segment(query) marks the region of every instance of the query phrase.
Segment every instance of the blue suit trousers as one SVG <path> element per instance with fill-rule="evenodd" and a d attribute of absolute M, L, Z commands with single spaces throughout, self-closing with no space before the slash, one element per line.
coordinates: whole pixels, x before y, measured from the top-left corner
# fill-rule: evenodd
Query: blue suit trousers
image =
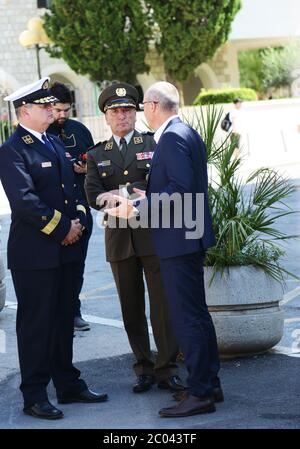
<path fill-rule="evenodd" d="M 202 253 L 198 252 L 175 257 L 160 259 L 162 275 L 166 292 L 168 299 L 171 317 L 174 329 L 177 335 L 180 347 L 183 352 L 188 373 L 187 383 L 190 394 L 201 397 L 204 396 L 211 396 L 213 392 L 213 388 L 221 385 L 217 375 L 220 367 L 216 336 L 214 325 L 206 304 L 203 273 L 203 261 L 204 257 Z"/>

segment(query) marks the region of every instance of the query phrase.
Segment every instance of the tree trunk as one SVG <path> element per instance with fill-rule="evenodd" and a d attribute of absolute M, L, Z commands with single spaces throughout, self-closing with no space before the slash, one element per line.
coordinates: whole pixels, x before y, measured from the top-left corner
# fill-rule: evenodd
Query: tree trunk
<path fill-rule="evenodd" d="M 166 76 L 166 80 L 170 83 L 174 85 L 177 89 L 179 93 L 180 105 L 180 107 L 183 107 L 185 103 L 184 102 L 183 84 L 184 83 L 178 82 L 180 81 L 175 81 L 171 76 L 167 74 Z"/>

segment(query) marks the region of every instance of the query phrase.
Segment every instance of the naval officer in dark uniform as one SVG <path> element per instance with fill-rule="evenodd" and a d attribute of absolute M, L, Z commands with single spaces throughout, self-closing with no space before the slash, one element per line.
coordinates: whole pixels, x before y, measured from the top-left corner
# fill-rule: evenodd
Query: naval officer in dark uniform
<path fill-rule="evenodd" d="M 72 165 L 65 156 L 65 149 L 58 138 L 46 134 L 46 130 L 53 119 L 51 102 L 57 100 L 48 92 L 49 78 L 44 78 L 22 88 L 4 99 L 14 103 L 19 124 L 15 132 L 0 149 L 0 177 L 11 207 L 11 224 L 8 243 L 8 267 L 11 271 L 18 304 L 16 325 L 21 376 L 21 389 L 24 399 L 24 413 L 38 418 L 49 419 L 63 418 L 63 413 L 48 401 L 47 386 L 52 378 L 59 403 L 86 402 L 102 402 L 107 399 L 107 395 L 92 392 L 80 377 L 80 371 L 73 366 L 72 362 L 74 299 L 76 292 L 76 267 L 82 260 L 82 251 L 80 241 L 87 225 L 85 207 L 74 179 Z"/>
<path fill-rule="evenodd" d="M 58 136 L 64 144 L 66 157 L 72 162 L 76 181 L 81 194 L 85 198 L 84 184 L 86 172 L 86 154 L 88 149 L 94 145 L 93 139 L 91 133 L 85 125 L 76 120 L 70 119 L 70 115 L 72 106 L 72 98 L 71 93 L 67 86 L 61 83 L 55 82 L 51 87 L 51 93 L 58 101 L 54 102 L 52 111 L 53 111 L 54 122 L 49 127 L 47 132 Z M 77 281 L 77 292 L 75 301 L 74 330 L 81 331 L 86 331 L 91 329 L 89 323 L 82 318 L 81 309 L 81 303 L 79 296 L 82 289 L 84 278 L 85 261 L 87 254 L 89 240 L 92 232 L 93 225 L 93 221 L 90 208 L 86 205 L 86 217 L 88 224 L 87 229 L 80 240 L 84 256 L 82 263 L 78 264 Z"/>
<path fill-rule="evenodd" d="M 178 348 L 170 323 L 158 260 L 154 252 L 148 229 L 139 229 L 124 228 L 110 229 L 107 225 L 105 232 L 106 258 L 110 263 L 120 300 L 124 324 L 132 350 L 136 359 L 134 369 L 137 376 L 137 381 L 132 390 L 137 393 L 149 390 L 156 379 L 158 387 L 176 391 L 185 389 L 177 373 L 177 367 L 174 362 Z M 98 144 L 88 152 L 87 174 L 85 187 L 90 206 L 99 210 L 100 206 L 113 204 L 114 199 L 113 194 L 120 187 L 125 194 L 132 192 L 133 187 L 145 188 L 155 144 L 152 135 L 140 134 L 134 129 L 136 120 L 136 110 L 138 99 L 138 92 L 134 87 L 125 83 L 115 83 L 106 88 L 99 97 L 99 108 L 105 115 L 107 123 L 111 128 L 113 134 L 109 140 Z M 155 363 L 151 355 L 147 321 L 145 313 L 145 288 L 143 278 L 144 272 L 150 299 L 150 317 L 155 341 L 158 352 Z"/>

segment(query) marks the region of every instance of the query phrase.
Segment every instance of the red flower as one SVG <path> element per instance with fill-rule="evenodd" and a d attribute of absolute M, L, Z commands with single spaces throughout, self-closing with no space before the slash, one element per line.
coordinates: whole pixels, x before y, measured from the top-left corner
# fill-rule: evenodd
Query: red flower
<path fill-rule="evenodd" d="M 79 153 L 78 160 L 83 162 L 87 162 L 87 153 L 81 153 L 80 155 Z"/>

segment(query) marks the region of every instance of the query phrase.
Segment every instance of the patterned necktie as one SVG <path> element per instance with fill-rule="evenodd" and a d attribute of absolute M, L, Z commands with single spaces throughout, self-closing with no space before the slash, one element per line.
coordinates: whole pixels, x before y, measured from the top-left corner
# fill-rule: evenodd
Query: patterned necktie
<path fill-rule="evenodd" d="M 128 147 L 127 144 L 126 140 L 123 136 L 120 140 L 120 151 L 123 158 L 125 160 L 126 155 Z"/>
<path fill-rule="evenodd" d="M 56 154 L 55 150 L 53 146 L 45 134 L 42 134 L 42 139 L 47 148 L 53 153 Z"/>

